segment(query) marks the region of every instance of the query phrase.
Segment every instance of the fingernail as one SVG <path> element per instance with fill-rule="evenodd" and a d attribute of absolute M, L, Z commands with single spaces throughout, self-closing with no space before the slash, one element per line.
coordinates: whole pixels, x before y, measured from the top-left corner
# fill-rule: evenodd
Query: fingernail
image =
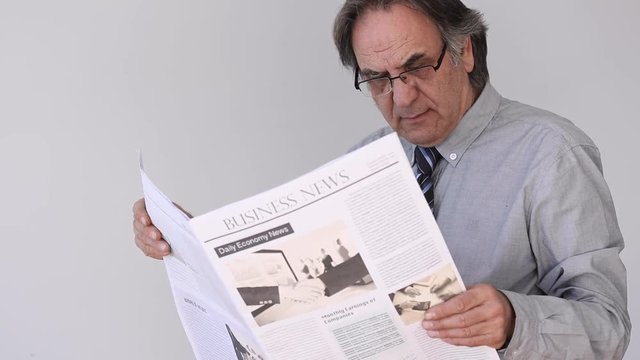
<path fill-rule="evenodd" d="M 160 249 L 161 252 L 166 254 L 167 252 L 168 254 L 168 245 L 166 244 L 161 244 Z"/>
<path fill-rule="evenodd" d="M 427 333 L 430 337 L 434 338 L 432 337 L 438 337 L 438 332 L 436 331 L 427 331 Z"/>
<path fill-rule="evenodd" d="M 155 241 L 156 240 L 158 240 L 158 236 L 156 232 L 155 231 L 150 233 L 150 238 Z"/>
<path fill-rule="evenodd" d="M 149 225 L 146 217 L 144 216 L 143 216 L 139 218 L 139 220 L 144 226 L 148 226 Z"/>

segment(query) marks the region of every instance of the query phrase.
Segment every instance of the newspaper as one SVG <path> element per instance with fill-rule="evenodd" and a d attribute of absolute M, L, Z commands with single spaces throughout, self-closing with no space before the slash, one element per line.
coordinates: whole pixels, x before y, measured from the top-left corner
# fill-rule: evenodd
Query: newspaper
<path fill-rule="evenodd" d="M 140 165 L 147 211 L 173 250 L 164 260 L 179 315 L 197 359 L 478 359 L 499 359 L 496 350 L 486 347 L 458 347 L 429 337 L 421 326 L 425 310 L 466 289 L 422 193 L 396 134 L 391 134 L 279 187 L 191 219 L 170 201 L 150 180 Z"/>

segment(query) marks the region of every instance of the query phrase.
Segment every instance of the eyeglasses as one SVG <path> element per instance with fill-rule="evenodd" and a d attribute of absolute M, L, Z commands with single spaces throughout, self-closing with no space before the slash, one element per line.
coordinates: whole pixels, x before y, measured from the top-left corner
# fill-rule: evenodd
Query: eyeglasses
<path fill-rule="evenodd" d="M 367 97 L 377 97 L 389 94 L 393 91 L 393 80 L 399 79 L 406 84 L 415 84 L 415 80 L 424 80 L 437 71 L 441 65 L 447 48 L 445 43 L 436 64 L 434 65 L 424 65 L 402 72 L 395 77 L 385 76 L 380 76 L 363 80 L 359 80 L 360 75 L 359 71 L 359 67 L 356 66 L 355 72 L 354 87 Z"/>

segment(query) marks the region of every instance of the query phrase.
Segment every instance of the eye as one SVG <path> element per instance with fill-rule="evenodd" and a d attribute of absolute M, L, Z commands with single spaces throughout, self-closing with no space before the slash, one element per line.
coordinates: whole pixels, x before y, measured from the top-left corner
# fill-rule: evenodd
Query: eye
<path fill-rule="evenodd" d="M 424 78 L 428 76 L 432 73 L 434 72 L 434 70 L 433 65 L 421 65 L 406 71 L 406 73 L 419 78 Z"/>
<path fill-rule="evenodd" d="M 381 78 L 385 78 L 385 74 L 383 74 L 375 72 L 376 73 L 370 73 L 362 74 L 361 77 L 361 81 L 370 81 L 375 80 Z"/>
<path fill-rule="evenodd" d="M 368 81 L 367 83 L 370 87 L 375 88 L 381 88 L 385 87 L 388 83 L 388 79 L 386 78 L 376 78 L 378 79 L 373 79 Z"/>

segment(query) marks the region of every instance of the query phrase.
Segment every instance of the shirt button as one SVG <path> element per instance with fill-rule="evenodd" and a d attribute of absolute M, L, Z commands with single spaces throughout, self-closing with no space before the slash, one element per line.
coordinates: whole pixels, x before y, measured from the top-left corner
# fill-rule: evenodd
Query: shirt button
<path fill-rule="evenodd" d="M 455 153 L 451 153 L 449 156 L 450 160 L 454 161 L 455 160 L 457 159 L 457 154 Z"/>

